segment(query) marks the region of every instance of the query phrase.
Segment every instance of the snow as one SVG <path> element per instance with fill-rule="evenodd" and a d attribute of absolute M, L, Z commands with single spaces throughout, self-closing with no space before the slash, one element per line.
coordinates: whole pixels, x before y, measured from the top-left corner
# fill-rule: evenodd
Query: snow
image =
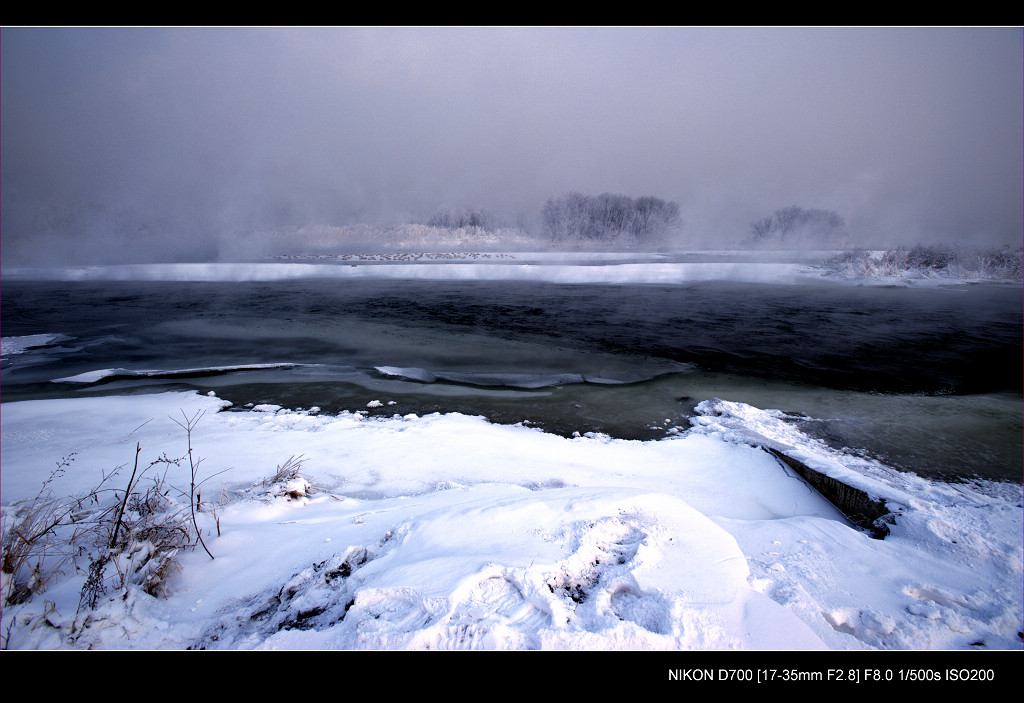
<path fill-rule="evenodd" d="M 694 281 L 727 280 L 750 282 L 797 282 L 821 279 L 821 272 L 814 267 L 802 263 L 641 262 L 601 263 L 601 259 L 578 255 L 573 262 L 546 263 L 529 260 L 524 263 L 464 263 L 408 262 L 312 263 L 236 263 L 148 264 L 47 268 L 13 268 L 3 271 L 3 277 L 13 279 L 79 281 L 130 281 L 134 280 L 190 282 L 211 281 L 276 281 L 300 278 L 324 278 L 348 280 L 391 278 L 398 279 L 476 281 L 525 281 L 567 284 L 675 284 Z"/>
<path fill-rule="evenodd" d="M 202 414 L 192 433 L 204 500 L 217 503 L 197 514 L 212 561 L 200 547 L 179 553 L 181 570 L 169 580 L 166 599 L 136 589 L 102 598 L 87 625 L 71 631 L 87 564 L 71 569 L 28 603 L 3 608 L 3 629 L 9 648 L 178 649 L 388 649 L 711 650 L 1020 649 L 1024 550 L 1020 485 L 936 483 L 827 448 L 786 423 L 780 412 L 716 400 L 701 405 L 691 427 L 659 441 L 625 441 L 594 434 L 565 438 L 520 425 L 500 425 L 462 414 L 374 417 L 361 412 L 330 415 L 269 405 L 237 410 L 212 394 L 172 393 L 10 402 L 2 405 L 2 501 L 7 522 L 65 456 L 70 462 L 50 485 L 55 494 L 81 494 L 117 465 L 130 468 L 138 442 L 144 460 L 185 454 L 187 438 L 178 422 Z M 783 450 L 881 497 L 898 513 L 890 535 L 879 541 L 858 528 L 761 446 Z M 268 488 L 266 479 L 297 457 L 299 472 Z M 169 479 L 188 490 L 188 465 L 169 468 Z"/>
<path fill-rule="evenodd" d="M 250 364 L 167 370 L 154 369 L 140 370 L 135 370 L 119 368 L 111 369 L 99 369 L 67 377 L 52 379 L 53 383 L 90 384 L 106 379 L 144 377 L 165 377 L 207 375 L 235 371 L 280 368 L 293 368 L 298 364 L 286 363 L 273 363 L 271 364 Z"/>
<path fill-rule="evenodd" d="M 524 281 L 565 284 L 657 284 L 664 285 L 723 280 L 752 283 L 822 283 L 877 286 L 920 287 L 957 286 L 980 282 L 1020 284 L 1019 278 L 997 278 L 955 267 L 939 270 L 923 268 L 893 271 L 877 266 L 875 260 L 885 252 L 864 252 L 867 264 L 829 263 L 828 258 L 838 253 L 831 250 L 682 251 L 657 253 L 581 251 L 517 252 L 434 252 L 383 254 L 356 254 L 282 255 L 271 257 L 273 261 L 135 264 L 50 267 L 5 267 L 2 275 L 9 279 L 76 281 L 161 281 L 202 282 L 279 281 L 303 278 L 322 278 L 342 280 L 383 279 L 477 281 Z"/>
<path fill-rule="evenodd" d="M 30 349 L 49 346 L 70 338 L 60 334 L 38 334 L 36 335 L 15 336 L 3 337 L 0 341 L 0 356 L 6 357 L 12 355 L 21 354 Z"/>

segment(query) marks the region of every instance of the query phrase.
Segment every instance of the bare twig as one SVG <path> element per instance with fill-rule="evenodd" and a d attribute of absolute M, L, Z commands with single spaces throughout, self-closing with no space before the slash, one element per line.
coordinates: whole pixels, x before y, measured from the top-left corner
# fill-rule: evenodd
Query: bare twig
<path fill-rule="evenodd" d="M 140 429 L 153 420 L 152 419 L 148 420 L 137 427 L 124 438 L 126 440 L 133 434 Z"/>
<path fill-rule="evenodd" d="M 192 521 L 199 541 L 210 558 L 214 560 L 214 557 L 206 545 L 203 539 L 195 517 L 196 495 L 196 481 L 198 466 L 202 460 L 194 458 L 193 453 L 191 438 L 192 431 L 205 413 L 205 411 L 199 411 L 190 418 L 182 411 L 184 422 L 179 421 L 172 417 L 173 421 L 185 430 L 188 441 L 188 456 L 191 472 L 191 485 L 190 506 Z"/>
<path fill-rule="evenodd" d="M 131 494 L 133 485 L 138 468 L 138 458 L 141 451 L 141 444 L 137 442 L 137 448 L 135 458 L 133 471 L 131 476 L 115 521 L 113 533 L 108 544 L 110 548 L 114 547 L 116 543 L 117 537 L 124 513 L 125 507 L 127 503 L 129 495 Z"/>

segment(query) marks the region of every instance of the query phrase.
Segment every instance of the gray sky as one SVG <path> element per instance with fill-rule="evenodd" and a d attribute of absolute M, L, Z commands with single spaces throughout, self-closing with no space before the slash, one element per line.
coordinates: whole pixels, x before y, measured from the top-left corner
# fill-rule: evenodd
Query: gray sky
<path fill-rule="evenodd" d="M 4 28 L 0 36 L 2 248 L 4 263 L 26 261 L 204 258 L 216 255 L 220 241 L 262 231 L 317 225 L 406 222 L 451 207 L 485 208 L 503 217 L 532 219 L 547 198 L 570 191 L 651 195 L 679 203 L 686 235 L 699 243 L 745 236 L 752 220 L 788 205 L 836 210 L 845 217 L 852 236 L 865 243 L 952 240 L 1001 243 L 1022 241 L 1023 76 L 1021 28 L 452 28 Z"/>

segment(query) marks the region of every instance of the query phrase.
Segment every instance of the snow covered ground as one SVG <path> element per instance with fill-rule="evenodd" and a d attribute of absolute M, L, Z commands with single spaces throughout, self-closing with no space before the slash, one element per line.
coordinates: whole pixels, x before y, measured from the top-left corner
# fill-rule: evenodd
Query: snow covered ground
<path fill-rule="evenodd" d="M 460 414 L 374 418 L 351 412 L 335 416 L 268 406 L 238 410 L 211 395 L 175 393 L 6 403 L 2 409 L 4 519 L 9 523 L 64 456 L 71 460 L 50 485 L 54 495 L 84 494 L 117 465 L 126 483 L 138 442 L 142 466 L 161 455 L 184 456 L 187 437 L 175 420 L 205 412 L 191 434 L 203 483 L 199 523 L 214 560 L 198 547 L 179 553 L 181 570 L 169 580 L 166 598 L 148 596 L 137 586 L 101 597 L 95 612 L 75 615 L 89 560 L 65 564 L 64 575 L 29 602 L 2 609 L 6 648 L 258 649 L 505 649 L 612 650 L 1019 649 L 1022 616 L 1022 514 L 1020 485 L 934 483 L 831 450 L 785 424 L 780 413 L 722 401 L 705 403 L 691 430 L 664 440 L 638 443 L 599 436 L 563 438 L 523 426 L 503 426 Z M 897 515 L 889 536 L 879 541 L 858 528 L 759 444 L 782 449 L 886 499 Z M 290 457 L 302 455 L 301 476 L 274 487 L 266 482 Z M 169 481 L 188 492 L 188 465 L 169 468 Z"/>

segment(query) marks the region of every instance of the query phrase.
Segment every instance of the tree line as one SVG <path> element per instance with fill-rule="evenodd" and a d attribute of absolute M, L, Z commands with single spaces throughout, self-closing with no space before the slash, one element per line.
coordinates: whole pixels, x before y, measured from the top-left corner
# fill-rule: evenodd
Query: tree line
<path fill-rule="evenodd" d="M 681 227 L 680 209 L 677 203 L 651 196 L 631 197 L 622 194 L 604 193 L 595 196 L 576 192 L 568 192 L 547 200 L 542 206 L 537 231 L 526 232 L 521 224 L 512 228 L 502 224 L 487 210 L 462 208 L 438 212 L 424 222 L 426 226 L 444 230 L 464 232 L 469 236 L 479 237 L 500 229 L 504 235 L 511 229 L 519 231 L 524 235 L 557 244 L 572 245 L 589 243 L 634 246 L 654 246 L 665 243 L 668 233 Z M 751 222 L 748 242 L 761 246 L 816 244 L 826 246 L 841 245 L 847 236 L 845 219 L 835 211 L 811 208 L 807 209 L 794 205 L 777 209 L 772 214 Z"/>
<path fill-rule="evenodd" d="M 619 194 L 605 193 L 595 196 L 574 192 L 547 199 L 541 210 L 538 231 L 529 232 L 529 236 L 559 244 L 603 243 L 621 245 L 645 245 L 661 243 L 669 230 L 681 225 L 679 205 L 649 195 L 635 198 Z M 481 209 L 459 208 L 439 211 L 422 223 L 428 227 L 452 231 L 463 231 L 480 235 L 486 232 L 509 229 L 489 212 Z M 521 222 L 510 229 L 525 230 L 526 224 Z"/>

